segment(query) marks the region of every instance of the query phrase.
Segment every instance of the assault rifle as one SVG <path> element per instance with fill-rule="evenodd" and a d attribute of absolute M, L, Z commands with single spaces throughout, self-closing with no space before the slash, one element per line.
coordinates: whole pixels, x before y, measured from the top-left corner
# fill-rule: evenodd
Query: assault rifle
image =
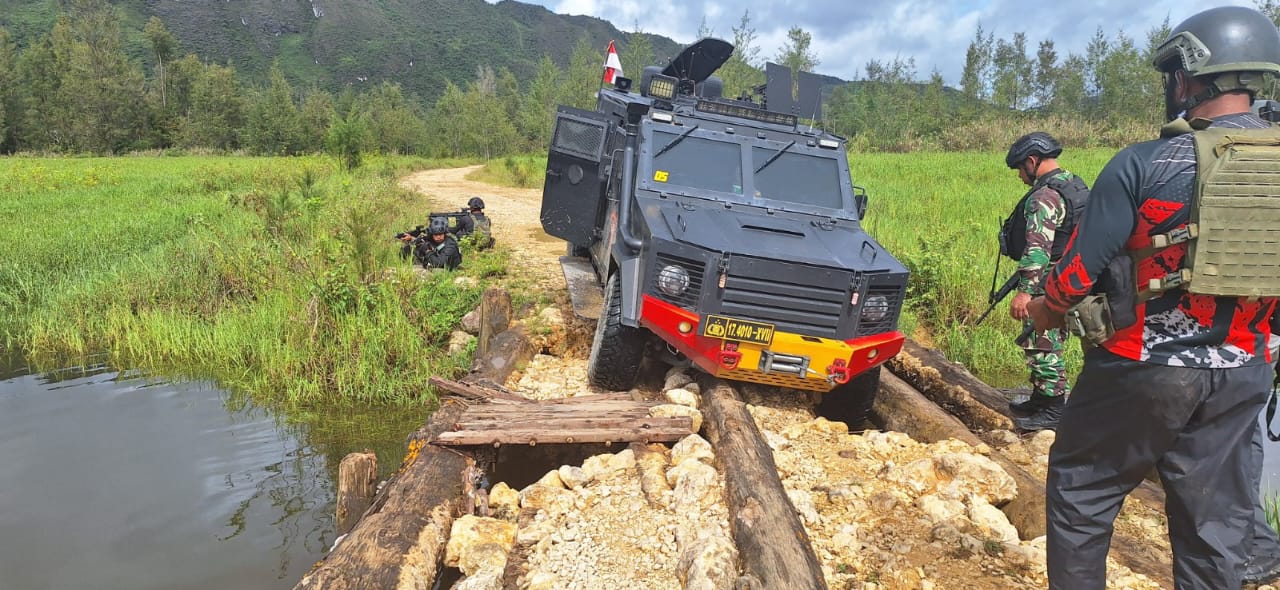
<path fill-rule="evenodd" d="M 458 212 L 433 212 L 429 213 L 429 218 L 439 217 L 459 219 L 470 215 L 470 208 L 464 207 Z"/>
<path fill-rule="evenodd" d="M 990 292 L 988 298 L 989 306 L 983 314 L 976 320 L 975 325 L 981 324 L 985 319 L 1003 299 L 1007 297 L 1017 286 L 1019 278 L 1018 273 L 1015 271 L 997 291 L 994 290 Z"/>

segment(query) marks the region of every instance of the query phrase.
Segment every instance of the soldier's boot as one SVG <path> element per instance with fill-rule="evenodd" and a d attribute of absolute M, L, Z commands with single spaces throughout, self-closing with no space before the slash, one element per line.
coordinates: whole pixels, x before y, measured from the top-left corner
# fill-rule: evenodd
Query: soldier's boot
<path fill-rule="evenodd" d="M 1017 428 L 1024 431 L 1055 430 L 1061 417 L 1066 401 L 1066 396 L 1034 396 L 1032 397 L 1044 397 L 1051 400 L 1029 416 L 1014 418 L 1014 423 Z"/>
<path fill-rule="evenodd" d="M 1242 572 L 1242 582 L 1246 584 L 1263 584 L 1273 582 L 1280 578 L 1280 556 L 1274 555 L 1258 555 L 1249 557 L 1244 564 Z"/>
<path fill-rule="evenodd" d="M 1060 400 L 1061 396 L 1052 396 L 1046 395 L 1033 391 L 1024 402 L 1010 403 L 1010 409 L 1013 413 L 1021 415 L 1030 415 L 1035 413 L 1042 409 L 1055 403 L 1055 400 Z"/>

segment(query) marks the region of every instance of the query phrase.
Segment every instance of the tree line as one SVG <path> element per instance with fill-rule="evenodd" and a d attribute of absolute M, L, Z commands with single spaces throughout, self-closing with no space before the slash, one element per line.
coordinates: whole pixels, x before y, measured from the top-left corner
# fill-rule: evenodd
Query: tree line
<path fill-rule="evenodd" d="M 179 44 L 160 19 L 152 17 L 143 30 L 150 51 L 148 71 L 124 52 L 119 21 L 107 0 L 71 0 L 50 31 L 19 51 L 8 32 L 0 27 L 0 153 L 31 152 L 115 154 L 143 150 L 208 150 L 266 155 L 288 155 L 330 151 L 356 166 L 361 152 L 492 157 L 546 149 L 557 104 L 591 109 L 601 76 L 603 51 L 580 38 L 565 68 L 544 56 L 534 71 L 517 74 L 504 67 L 480 66 L 470 81 L 449 82 L 432 105 L 402 91 L 400 84 L 387 81 L 360 90 L 349 86 L 337 94 L 314 88 L 294 88 L 277 64 L 264 86 L 247 85 L 232 67 L 210 63 L 193 54 L 179 55 Z M 1021 31 L 1001 39 L 979 25 L 967 49 L 959 90 L 946 86 L 938 71 L 921 80 L 913 57 L 867 61 L 860 79 L 828 90 L 821 126 L 848 138 L 855 149 L 905 151 L 924 149 L 1000 149 L 1026 129 L 1045 128 L 1072 146 L 1117 145 L 1151 137 L 1162 118 L 1162 77 L 1149 65 L 1152 52 L 1169 34 L 1167 20 L 1136 39 L 1122 31 L 1109 35 L 1099 27 L 1083 53 L 1060 53 L 1051 40 L 1042 40 L 1033 52 Z M 727 97 L 738 97 L 764 82 L 763 58 L 748 11 L 729 32 L 736 52 L 716 74 L 723 78 Z M 814 71 L 819 65 L 809 32 L 793 26 L 773 60 L 796 70 Z M 632 35 L 633 43 L 620 49 L 624 72 L 635 78 L 657 58 L 646 35 Z M 1280 23 L 1280 2 L 1264 0 L 1257 7 Z M 700 36 L 715 34 L 703 24 Z"/>

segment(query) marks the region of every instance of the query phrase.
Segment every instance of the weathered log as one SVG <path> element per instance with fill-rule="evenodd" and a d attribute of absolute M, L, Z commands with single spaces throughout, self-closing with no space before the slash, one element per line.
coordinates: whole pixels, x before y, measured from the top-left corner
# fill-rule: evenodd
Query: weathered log
<path fill-rule="evenodd" d="M 377 479 L 377 455 L 368 450 L 360 453 L 350 453 L 340 461 L 336 505 L 337 535 L 341 536 L 347 534 L 370 505 L 376 493 Z"/>
<path fill-rule="evenodd" d="M 778 476 L 772 453 L 759 431 L 744 402 L 737 398 L 734 389 L 720 380 L 703 376 L 699 378 L 702 392 L 700 408 L 704 416 L 704 430 L 714 449 L 726 483 L 726 494 L 731 516 L 730 523 L 742 564 L 742 572 L 759 588 L 823 589 L 827 586 L 810 540 Z"/>
<path fill-rule="evenodd" d="M 1010 430 L 1014 428 L 1007 400 L 1003 395 L 975 377 L 961 366 L 946 359 L 940 352 L 923 347 L 909 338 L 904 345 L 902 351 L 887 363 L 891 371 L 907 382 L 925 396 L 958 418 L 971 430 L 980 432 L 999 429 Z"/>
<path fill-rule="evenodd" d="M 520 395 L 479 382 L 471 383 L 450 380 L 434 376 L 429 379 L 429 384 L 434 387 L 475 401 L 498 402 L 525 402 L 529 400 Z"/>
<path fill-rule="evenodd" d="M 509 328 L 512 315 L 512 301 L 509 293 L 503 289 L 495 287 L 489 287 L 483 292 L 480 308 L 480 327 L 476 352 L 477 356 L 483 356 L 488 352 L 494 337 Z"/>
<path fill-rule="evenodd" d="M 879 421 L 888 429 L 904 432 L 920 442 L 935 442 L 951 438 L 976 446 L 985 444 L 959 421 L 902 380 L 891 374 L 882 374 L 880 386 L 873 411 Z M 1017 497 L 1001 508 L 1025 540 L 1045 534 L 1045 483 L 1019 465 L 1011 461 L 996 449 L 992 449 L 985 455 L 1002 467 L 1015 481 L 1018 491 Z M 1118 532 L 1113 535 L 1111 555 L 1133 571 L 1145 575 L 1165 587 L 1173 588 L 1171 556 L 1161 554 L 1137 538 Z"/>
<path fill-rule="evenodd" d="M 409 437 L 409 450 L 399 470 L 386 484 L 383 490 L 348 535 L 295 586 L 295 590 L 314 589 L 359 589 L 430 588 L 436 579 L 447 539 L 454 519 L 461 514 L 465 490 L 463 473 L 474 463 L 467 455 L 428 443 L 431 439 L 451 426 L 463 409 L 463 404 L 445 403 L 424 426 Z"/>

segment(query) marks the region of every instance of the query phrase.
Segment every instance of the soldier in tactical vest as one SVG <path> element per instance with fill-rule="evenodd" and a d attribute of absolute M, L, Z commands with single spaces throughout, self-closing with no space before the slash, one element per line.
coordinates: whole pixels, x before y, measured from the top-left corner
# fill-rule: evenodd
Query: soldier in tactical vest
<path fill-rule="evenodd" d="M 460 239 L 469 237 L 480 250 L 491 247 L 495 241 L 492 235 L 492 227 L 491 220 L 484 214 L 485 202 L 479 197 L 471 197 L 468 202 L 469 215 L 458 218 L 454 234 Z"/>
<path fill-rule="evenodd" d="M 448 232 L 448 223 L 443 217 L 435 217 L 430 220 L 428 227 L 428 235 L 426 239 L 418 241 L 415 251 L 415 258 L 425 269 L 432 270 L 440 269 L 452 271 L 462 263 L 462 256 L 457 243 Z"/>
<path fill-rule="evenodd" d="M 1240 589 L 1243 577 L 1268 575 L 1266 564 L 1249 562 L 1256 549 L 1259 459 L 1254 444 L 1259 433 L 1256 421 L 1272 382 L 1271 354 L 1267 348 L 1268 328 L 1277 301 L 1273 295 L 1211 294 L 1194 276 L 1200 271 L 1212 285 L 1226 268 L 1201 268 L 1182 274 L 1193 257 L 1218 246 L 1216 240 L 1191 250 L 1192 225 L 1204 225 L 1206 212 L 1201 175 L 1219 174 L 1216 168 L 1200 166 L 1202 159 L 1226 157 L 1227 150 L 1202 152 L 1190 124 L 1239 130 L 1267 129 L 1269 124 L 1249 112 L 1252 97 L 1262 89 L 1263 74 L 1280 75 L 1280 34 L 1269 18 L 1250 8 L 1231 6 L 1205 10 L 1180 23 L 1155 53 L 1154 65 L 1164 74 L 1167 117 L 1186 112 L 1185 130 L 1162 133 L 1162 138 L 1129 146 L 1117 154 L 1098 176 L 1076 234 L 1060 262 L 1049 271 L 1043 295 L 1027 304 L 1036 329 L 1061 328 L 1068 319 L 1097 345 L 1085 352 L 1084 366 L 1061 416 L 1047 474 L 1047 568 L 1051 589 L 1100 590 L 1106 585 L 1106 557 L 1115 518 L 1125 497 L 1154 467 L 1167 493 L 1166 513 L 1177 589 Z M 1129 289 L 1149 287 L 1113 308 L 1111 299 L 1091 292 L 1104 274 L 1128 270 L 1128 280 L 1108 281 Z M 1275 199 L 1280 185 L 1261 185 L 1260 174 L 1231 186 L 1232 193 Z M 1249 217 L 1234 216 L 1235 230 L 1219 231 L 1217 239 L 1235 240 Z M 1099 331 L 1093 317 L 1129 316 Z M 1253 253 L 1241 251 L 1236 259 L 1248 260 Z"/>
<path fill-rule="evenodd" d="M 1001 232 L 1001 252 L 1018 263 L 1018 285 L 1010 306 L 1010 316 L 1029 325 L 1030 321 L 1026 305 L 1034 296 L 1043 294 L 1043 275 L 1050 266 L 1061 258 L 1067 243 L 1083 211 L 1089 189 L 1081 178 L 1059 167 L 1057 160 L 1062 151 L 1062 145 L 1048 133 L 1037 131 L 1018 138 L 1011 146 L 1006 156 L 1006 166 L 1018 171 L 1019 178 L 1031 188 L 1021 199 L 1003 225 Z M 1068 332 L 1063 329 L 1052 329 L 1015 343 L 1023 348 L 1030 374 L 1031 394 L 1027 401 L 1010 405 L 1019 429 L 1031 431 L 1056 428 L 1068 391 L 1063 354 Z"/>

